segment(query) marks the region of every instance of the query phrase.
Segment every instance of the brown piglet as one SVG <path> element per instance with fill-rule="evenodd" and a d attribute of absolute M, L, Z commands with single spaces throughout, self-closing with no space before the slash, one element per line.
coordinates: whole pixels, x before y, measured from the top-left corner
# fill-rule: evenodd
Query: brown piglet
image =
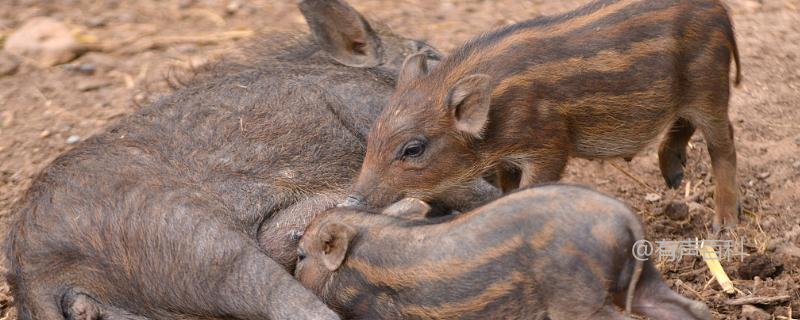
<path fill-rule="evenodd" d="M 369 319 L 623 319 L 624 315 L 617 307 L 656 319 L 709 319 L 709 310 L 704 304 L 690 300 L 669 289 L 650 260 L 639 260 L 632 254 L 635 243 L 644 238 L 642 225 L 635 214 L 619 201 L 584 187 L 567 185 L 547 185 L 518 191 L 464 214 L 430 219 L 414 219 L 428 210 L 423 203 L 405 200 L 386 209 L 393 215 L 373 213 L 352 207 L 333 208 L 312 220 L 300 241 L 295 277 L 344 318 Z"/>
<path fill-rule="evenodd" d="M 538 183 L 559 180 L 569 157 L 596 158 L 632 157 L 665 132 L 659 151 L 660 170 L 668 186 L 676 189 L 681 184 L 686 157 L 686 146 L 696 127 L 705 136 L 716 186 L 714 227 L 738 224 L 739 208 L 733 129 L 728 117 L 729 79 L 732 57 L 737 66 L 736 83 L 740 82 L 738 54 L 731 22 L 723 4 L 717 0 L 600 0 L 563 15 L 535 19 L 504 27 L 472 39 L 429 71 L 423 55 L 408 57 L 400 73 L 398 88 L 369 133 L 366 157 L 349 202 L 379 208 L 407 196 L 427 200 L 448 193 L 489 172 L 496 171 L 498 184 L 506 191 Z"/>

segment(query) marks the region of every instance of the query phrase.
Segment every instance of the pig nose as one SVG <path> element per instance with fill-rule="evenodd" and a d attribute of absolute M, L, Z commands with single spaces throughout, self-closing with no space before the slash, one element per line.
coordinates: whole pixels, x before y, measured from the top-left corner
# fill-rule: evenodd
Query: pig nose
<path fill-rule="evenodd" d="M 358 207 L 363 206 L 363 197 L 359 195 L 353 194 L 354 195 L 349 195 L 343 202 L 336 206 L 341 207 Z"/>

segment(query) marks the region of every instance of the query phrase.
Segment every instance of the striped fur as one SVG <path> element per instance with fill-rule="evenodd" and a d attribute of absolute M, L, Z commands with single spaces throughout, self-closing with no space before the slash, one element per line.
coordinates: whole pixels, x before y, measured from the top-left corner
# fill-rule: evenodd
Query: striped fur
<path fill-rule="evenodd" d="M 491 170 L 499 171 L 499 182 L 505 191 L 522 186 L 559 179 L 569 157 L 595 158 L 632 157 L 667 131 L 659 154 L 662 173 L 669 187 L 678 187 L 682 179 L 686 142 L 697 127 L 708 141 L 717 189 L 717 225 L 737 223 L 738 197 L 735 175 L 736 159 L 728 113 L 730 63 L 734 61 L 737 67 L 735 82 L 740 82 L 738 51 L 726 7 L 718 0 L 599 0 L 564 15 L 535 19 L 498 29 L 475 38 L 456 50 L 431 71 L 402 82 L 370 132 L 366 157 L 354 194 L 373 206 L 380 207 L 408 195 L 431 200 Z M 413 160 L 399 158 L 398 150 L 413 139 L 425 141 L 427 155 Z M 480 110 L 480 103 L 468 99 L 484 95 L 489 98 L 487 120 L 463 115 L 464 110 Z M 485 92 L 479 85 L 460 90 L 463 81 L 478 76 L 489 78 Z M 457 105 L 452 104 L 454 91 L 468 100 Z M 464 125 L 474 125 L 476 119 L 483 121 L 474 131 L 464 130 Z M 411 57 L 403 69 L 420 69 Z M 417 74 L 421 72 L 404 71 L 400 74 Z"/>
<path fill-rule="evenodd" d="M 684 298 L 669 290 L 650 263 L 636 263 L 630 252 L 634 242 L 643 238 L 642 226 L 635 214 L 618 201 L 582 187 L 561 185 L 550 185 L 520 191 L 459 216 L 427 220 L 408 220 L 351 209 L 341 208 L 326 212 L 310 224 L 299 244 L 306 257 L 297 264 L 296 277 L 345 318 L 360 319 L 556 319 L 610 319 L 621 315 L 611 304 L 623 307 L 627 304 L 636 312 L 658 319 L 708 319 L 708 309 L 703 305 Z M 319 262 L 323 255 L 337 250 L 321 245 L 325 241 L 337 243 L 325 235 L 325 227 L 333 224 L 350 226 L 355 231 L 347 242 L 346 257 L 334 272 L 324 268 Z M 660 316 L 666 312 L 674 318 Z"/>

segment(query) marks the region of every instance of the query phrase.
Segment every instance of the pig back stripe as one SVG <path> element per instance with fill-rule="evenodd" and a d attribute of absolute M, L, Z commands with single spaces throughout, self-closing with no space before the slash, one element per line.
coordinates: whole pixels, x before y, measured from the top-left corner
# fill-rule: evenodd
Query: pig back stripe
<path fill-rule="evenodd" d="M 369 284 L 394 288 L 414 288 L 435 281 L 453 281 L 498 258 L 521 249 L 526 244 L 521 235 L 516 235 L 491 248 L 487 249 L 476 255 L 467 257 L 458 257 L 449 259 L 445 257 L 437 261 L 424 261 L 418 264 L 394 267 L 374 264 L 363 258 L 354 255 L 348 258 L 347 268 L 359 273 Z"/>
<path fill-rule="evenodd" d="M 456 81 L 486 62 L 493 61 L 503 56 L 509 55 L 510 49 L 518 44 L 541 38 L 561 36 L 599 21 L 634 3 L 648 0 L 624 0 L 620 1 L 604 1 L 599 5 L 589 6 L 590 10 L 579 15 L 567 15 L 551 23 L 534 23 L 538 20 L 533 20 L 526 23 L 515 24 L 483 35 L 470 41 L 444 60 L 437 69 L 447 71 Z"/>
<path fill-rule="evenodd" d="M 445 319 L 456 319 L 466 314 L 476 314 L 489 308 L 492 304 L 501 299 L 508 296 L 517 290 L 521 284 L 529 282 L 527 277 L 522 273 L 518 271 L 512 271 L 507 276 L 500 280 L 490 283 L 486 288 L 472 296 L 462 300 L 433 305 L 410 304 L 402 308 L 402 313 L 413 317 L 422 318 Z"/>
<path fill-rule="evenodd" d="M 562 18 L 553 24 L 519 23 L 479 37 L 468 43 L 444 61 L 435 74 L 444 75 L 442 82 L 451 84 L 470 74 L 486 72 L 501 78 L 516 78 L 517 83 L 540 67 L 551 70 L 581 59 L 596 58 L 598 64 L 586 63 L 597 66 L 614 58 L 614 54 L 629 55 L 631 59 L 666 49 L 662 54 L 674 53 L 678 50 L 693 52 L 702 51 L 702 41 L 693 41 L 699 43 L 676 43 L 683 38 L 697 38 L 718 30 L 730 34 L 730 23 L 723 5 L 713 0 L 689 1 L 664 1 L 624 0 L 604 4 L 583 15 L 573 15 Z M 682 24 L 689 26 L 689 30 L 682 29 Z M 733 43 L 726 41 L 733 51 Z M 559 75 L 556 71 L 545 75 Z M 500 89 L 495 95 L 502 94 Z"/>

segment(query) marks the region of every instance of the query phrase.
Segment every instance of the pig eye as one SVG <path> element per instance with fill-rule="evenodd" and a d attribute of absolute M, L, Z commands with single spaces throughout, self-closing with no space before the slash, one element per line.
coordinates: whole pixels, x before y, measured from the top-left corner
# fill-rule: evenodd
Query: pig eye
<path fill-rule="evenodd" d="M 413 140 L 406 143 L 402 150 L 401 158 L 415 158 L 419 157 L 424 154 L 425 148 L 425 142 L 418 140 Z"/>

